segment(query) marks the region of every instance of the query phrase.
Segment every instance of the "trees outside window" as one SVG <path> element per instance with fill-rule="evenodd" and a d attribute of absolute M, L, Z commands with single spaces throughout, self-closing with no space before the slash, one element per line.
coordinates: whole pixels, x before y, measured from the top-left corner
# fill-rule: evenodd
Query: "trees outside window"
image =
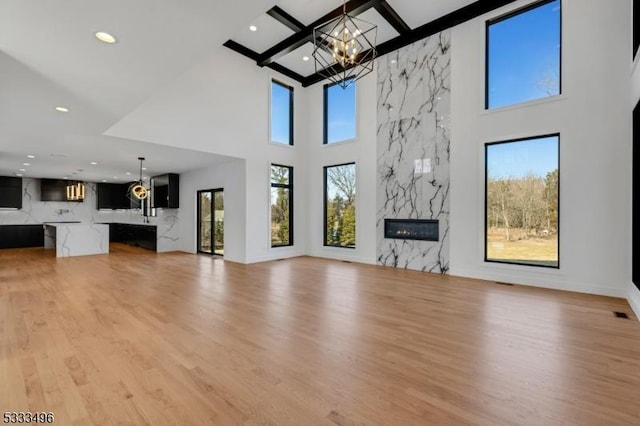
<path fill-rule="evenodd" d="M 493 262 L 514 263 L 534 266 L 559 267 L 559 134 L 518 140 L 493 143 L 485 145 L 486 173 L 485 260 Z"/>
<path fill-rule="evenodd" d="M 356 248 L 356 168 L 355 163 L 324 167 L 324 207 L 325 226 L 324 239 L 324 245 L 331 246 L 351 248 Z"/>
<path fill-rule="evenodd" d="M 271 164 L 271 243 L 272 247 L 290 246 L 293 245 L 293 170 L 292 167 Z"/>

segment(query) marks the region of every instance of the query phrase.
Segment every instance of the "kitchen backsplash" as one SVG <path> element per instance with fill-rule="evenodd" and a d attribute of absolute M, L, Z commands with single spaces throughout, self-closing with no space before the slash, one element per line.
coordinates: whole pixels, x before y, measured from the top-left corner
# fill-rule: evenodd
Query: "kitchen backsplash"
<path fill-rule="evenodd" d="M 130 223 L 143 223 L 143 218 L 140 210 L 96 210 L 96 183 L 86 183 L 86 192 L 84 202 L 46 202 L 40 201 L 40 179 L 23 178 L 23 206 L 21 210 L 6 210 L 0 209 L 0 224 L 36 224 L 44 222 L 52 222 L 73 221 L 101 223 L 117 222 Z M 150 223 L 160 225 L 169 225 L 173 228 L 177 226 L 179 209 L 158 209 L 157 216 L 149 218 Z"/>

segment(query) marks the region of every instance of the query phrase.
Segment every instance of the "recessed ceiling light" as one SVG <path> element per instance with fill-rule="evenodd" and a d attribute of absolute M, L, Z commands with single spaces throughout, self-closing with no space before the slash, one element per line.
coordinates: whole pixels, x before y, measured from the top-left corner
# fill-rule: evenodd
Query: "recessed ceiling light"
<path fill-rule="evenodd" d="M 303 56 L 302 60 L 305 61 L 309 61 L 310 58 L 307 56 Z"/>
<path fill-rule="evenodd" d="M 58 107 L 55 107 L 55 110 L 59 112 L 63 112 L 65 113 L 69 112 L 69 109 L 65 107 L 60 106 L 56 106 Z"/>
<path fill-rule="evenodd" d="M 98 165 L 98 163 L 94 161 L 90 162 L 91 165 Z"/>
<path fill-rule="evenodd" d="M 24 175 L 20 173 L 16 173 L 17 178 L 18 177 L 22 177 Z"/>
<path fill-rule="evenodd" d="M 117 176 L 113 176 L 113 179 L 119 179 L 119 177 Z"/>
<path fill-rule="evenodd" d="M 30 163 L 24 163 L 21 165 L 26 166 L 30 166 Z"/>
<path fill-rule="evenodd" d="M 104 183 L 109 182 L 107 180 L 103 179 L 102 182 Z"/>
<path fill-rule="evenodd" d="M 143 170 L 147 170 L 147 168 L 145 167 L 140 168 Z"/>
<path fill-rule="evenodd" d="M 258 28 L 254 25 L 252 25 L 249 27 L 250 31 L 255 32 L 256 32 Z"/>
<path fill-rule="evenodd" d="M 95 35 L 96 38 L 101 41 L 108 44 L 113 44 L 117 42 L 116 38 L 112 35 L 106 32 L 96 32 Z"/>
<path fill-rule="evenodd" d="M 132 174 L 129 172 L 124 173 L 128 176 Z"/>
<path fill-rule="evenodd" d="M 21 172 L 25 172 L 27 170 L 23 168 L 22 168 L 18 170 Z"/>
<path fill-rule="evenodd" d="M 30 159 L 34 159 L 36 158 L 35 155 L 34 155 L 28 154 L 30 155 L 25 156 Z"/>
<path fill-rule="evenodd" d="M 394 59 L 390 61 L 392 62 L 390 63 L 394 64 L 398 61 Z"/>

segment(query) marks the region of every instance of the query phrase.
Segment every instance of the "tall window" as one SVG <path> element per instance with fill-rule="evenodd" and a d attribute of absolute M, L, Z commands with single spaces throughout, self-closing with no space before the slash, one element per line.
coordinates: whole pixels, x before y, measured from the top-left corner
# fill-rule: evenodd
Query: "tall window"
<path fill-rule="evenodd" d="M 486 173 L 485 256 L 486 261 L 559 268 L 559 134 L 525 139 L 485 144 Z"/>
<path fill-rule="evenodd" d="M 337 84 L 325 85 L 324 88 L 324 145 L 356 138 L 356 111 L 355 82 L 354 82 L 344 89 Z"/>
<path fill-rule="evenodd" d="M 355 208 L 356 196 L 356 167 L 355 163 L 349 163 L 340 165 L 324 167 L 324 220 L 325 224 L 324 241 L 324 246 L 331 246 L 351 248 L 355 248 L 356 242 L 356 212 Z"/>
<path fill-rule="evenodd" d="M 293 145 L 293 88 L 272 79 L 271 88 L 271 141 L 282 144 Z"/>
<path fill-rule="evenodd" d="M 561 0 L 543 0 L 508 15 L 487 22 L 486 41 L 486 95 L 485 108 L 489 109 L 511 105 L 561 94 Z"/>
<path fill-rule="evenodd" d="M 290 246 L 293 245 L 293 167 L 277 165 L 271 165 L 271 243 L 272 247 Z"/>

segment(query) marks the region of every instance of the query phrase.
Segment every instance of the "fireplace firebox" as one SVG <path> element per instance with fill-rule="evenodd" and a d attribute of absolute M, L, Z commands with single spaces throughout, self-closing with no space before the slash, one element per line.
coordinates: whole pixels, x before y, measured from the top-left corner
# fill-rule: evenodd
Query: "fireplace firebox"
<path fill-rule="evenodd" d="M 439 220 L 423 219 L 385 219 L 384 224 L 384 238 L 391 239 L 415 240 L 428 241 L 439 241 Z"/>

